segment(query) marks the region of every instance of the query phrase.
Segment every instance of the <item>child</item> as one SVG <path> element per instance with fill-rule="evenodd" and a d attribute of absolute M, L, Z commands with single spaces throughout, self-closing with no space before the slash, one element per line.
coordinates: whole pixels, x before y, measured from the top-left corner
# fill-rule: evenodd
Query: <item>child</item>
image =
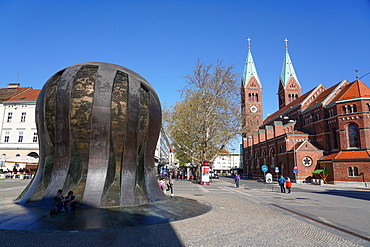
<path fill-rule="evenodd" d="M 291 189 L 292 183 L 289 177 L 288 176 L 286 183 L 286 187 L 288 191 L 289 194 L 291 191 Z"/>
<path fill-rule="evenodd" d="M 54 204 L 52 209 L 50 213 L 55 213 L 60 212 L 63 207 L 64 196 L 63 198 L 62 194 L 62 190 L 60 188 L 57 192 L 57 194 L 54 198 Z"/>
<path fill-rule="evenodd" d="M 161 187 L 162 191 L 164 191 L 165 181 L 164 177 L 163 179 L 162 177 L 159 182 L 159 186 Z"/>
<path fill-rule="evenodd" d="M 68 194 L 68 196 L 64 199 L 66 211 L 69 213 L 70 212 L 74 209 L 76 202 L 75 204 L 76 199 L 74 195 L 73 196 L 73 191 L 69 191 Z"/>

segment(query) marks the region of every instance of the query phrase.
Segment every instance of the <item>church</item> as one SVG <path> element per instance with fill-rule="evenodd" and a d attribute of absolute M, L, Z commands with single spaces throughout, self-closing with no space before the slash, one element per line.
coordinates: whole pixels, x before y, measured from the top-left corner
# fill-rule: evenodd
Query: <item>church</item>
<path fill-rule="evenodd" d="M 253 178 L 260 178 L 266 174 L 262 168 L 275 177 L 282 175 L 300 183 L 322 183 L 362 186 L 368 187 L 370 183 L 370 88 L 358 79 L 352 82 L 344 80 L 328 88 L 320 84 L 302 95 L 302 88 L 295 72 L 288 50 L 287 39 L 285 57 L 277 91 L 279 110 L 263 119 L 262 110 L 262 86 L 253 59 L 250 46 L 250 39 L 248 39 L 248 53 L 242 78 L 241 103 L 242 111 L 245 115 L 243 125 L 249 126 L 250 131 L 243 134 L 242 148 L 243 152 L 243 175 Z"/>

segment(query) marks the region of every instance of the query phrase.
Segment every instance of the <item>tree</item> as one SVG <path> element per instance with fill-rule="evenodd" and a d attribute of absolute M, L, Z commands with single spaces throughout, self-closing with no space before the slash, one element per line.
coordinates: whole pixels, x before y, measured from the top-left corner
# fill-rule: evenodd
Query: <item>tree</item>
<path fill-rule="evenodd" d="M 198 61 L 190 75 L 186 75 L 185 87 L 180 90 L 182 100 L 177 102 L 174 106 L 164 111 L 164 124 L 171 138 L 176 149 L 176 155 L 194 163 L 200 164 L 203 160 L 207 160 L 212 163 L 219 154 L 221 150 L 225 148 L 229 142 L 239 136 L 243 131 L 242 126 L 243 114 L 241 113 L 240 94 L 240 88 L 237 82 L 238 75 L 233 72 L 235 66 L 224 66 L 220 60 L 215 64 L 211 64 L 207 65 Z"/>

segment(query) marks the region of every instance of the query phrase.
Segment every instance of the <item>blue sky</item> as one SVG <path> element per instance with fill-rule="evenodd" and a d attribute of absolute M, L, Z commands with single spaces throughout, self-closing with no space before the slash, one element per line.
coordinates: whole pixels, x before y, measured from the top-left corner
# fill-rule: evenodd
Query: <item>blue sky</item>
<path fill-rule="evenodd" d="M 148 80 L 154 88 L 162 102 L 172 106 L 179 98 L 178 90 L 184 86 L 184 76 L 190 73 L 197 60 L 207 63 L 223 60 L 225 65 L 234 65 L 237 73 L 242 74 L 247 53 L 247 38 L 251 37 L 251 50 L 263 88 L 263 109 L 264 117 L 278 109 L 276 95 L 285 53 L 285 38 L 289 39 L 289 51 L 295 70 L 304 93 L 321 83 L 329 87 L 344 79 L 355 80 L 357 67 L 360 76 L 370 72 L 370 0 L 265 0 L 202 0 L 172 1 L 168 0 L 142 1 L 113 1 L 55 0 L 51 1 L 25 0 L 0 0 L 0 87 L 6 87 L 7 83 L 18 81 L 25 87 L 41 88 L 48 78 L 58 71 L 73 64 L 92 61 L 98 61 L 118 64 L 135 71 Z M 362 81 L 370 87 L 370 75 L 363 77 Z"/>

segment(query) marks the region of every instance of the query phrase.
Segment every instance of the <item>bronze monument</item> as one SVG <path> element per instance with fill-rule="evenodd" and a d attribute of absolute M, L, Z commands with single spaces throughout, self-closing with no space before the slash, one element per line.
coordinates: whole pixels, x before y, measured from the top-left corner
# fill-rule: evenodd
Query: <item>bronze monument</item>
<path fill-rule="evenodd" d="M 41 207 L 50 207 L 58 188 L 64 191 L 73 190 L 81 207 L 103 208 L 107 207 L 140 205 L 168 199 L 159 188 L 154 169 L 154 154 L 161 126 L 161 106 L 157 95 L 149 83 L 138 74 L 124 67 L 112 64 L 97 62 L 91 62 L 74 65 L 59 71 L 46 82 L 37 100 L 36 119 L 40 145 L 40 159 L 36 176 L 16 200 L 19 205 L 35 205 Z"/>

